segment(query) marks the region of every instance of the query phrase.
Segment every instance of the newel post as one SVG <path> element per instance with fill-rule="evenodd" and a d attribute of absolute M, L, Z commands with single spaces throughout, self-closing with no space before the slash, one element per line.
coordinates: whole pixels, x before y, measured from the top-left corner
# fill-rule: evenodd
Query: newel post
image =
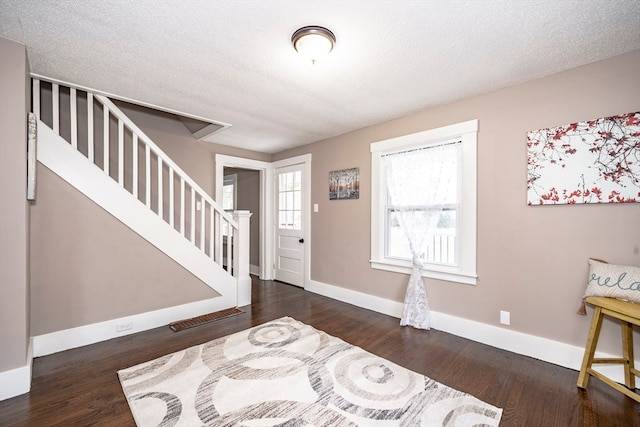
<path fill-rule="evenodd" d="M 250 218 L 252 215 L 251 211 L 241 210 L 239 211 L 234 211 L 233 216 L 239 227 L 238 232 L 237 241 L 233 246 L 233 269 L 237 282 L 237 306 L 242 306 L 251 304 L 251 289 L 250 266 Z"/>

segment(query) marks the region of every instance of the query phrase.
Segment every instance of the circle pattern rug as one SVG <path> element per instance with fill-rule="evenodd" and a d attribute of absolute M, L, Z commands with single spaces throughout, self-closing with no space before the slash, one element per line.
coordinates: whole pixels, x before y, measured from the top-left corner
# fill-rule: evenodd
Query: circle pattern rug
<path fill-rule="evenodd" d="M 163 426 L 244 426 L 269 427 L 356 426 L 498 426 L 503 411 L 466 393 L 458 391 L 361 349 L 289 317 L 285 317 L 120 371 L 118 375 L 138 427 Z"/>

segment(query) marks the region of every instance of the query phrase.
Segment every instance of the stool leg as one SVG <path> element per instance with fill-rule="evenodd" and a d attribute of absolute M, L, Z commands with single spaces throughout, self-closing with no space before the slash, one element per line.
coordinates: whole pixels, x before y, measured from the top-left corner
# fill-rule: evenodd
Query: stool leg
<path fill-rule="evenodd" d="M 622 320 L 622 333 L 623 353 L 623 357 L 625 361 L 624 366 L 625 385 L 631 389 L 635 389 L 635 375 L 632 371 L 634 367 L 633 340 L 632 327 L 631 323 Z"/>
<path fill-rule="evenodd" d="M 596 307 L 594 313 L 586 345 L 580 372 L 578 377 L 577 386 L 584 389 L 588 385 L 589 375 L 588 370 L 591 368 L 602 324 L 603 316 L 601 307 Z"/>

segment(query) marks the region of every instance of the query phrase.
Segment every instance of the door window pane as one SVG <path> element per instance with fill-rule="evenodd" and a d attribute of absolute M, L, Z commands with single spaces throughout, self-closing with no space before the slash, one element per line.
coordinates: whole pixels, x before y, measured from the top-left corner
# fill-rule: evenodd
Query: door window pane
<path fill-rule="evenodd" d="M 302 175 L 301 171 L 294 171 L 280 174 L 278 179 L 279 223 L 279 228 L 285 229 L 302 230 L 302 202 L 301 204 Z"/>

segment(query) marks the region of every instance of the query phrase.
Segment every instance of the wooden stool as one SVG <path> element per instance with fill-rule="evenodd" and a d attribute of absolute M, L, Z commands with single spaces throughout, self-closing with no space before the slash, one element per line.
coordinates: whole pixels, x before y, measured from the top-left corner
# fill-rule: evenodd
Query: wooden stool
<path fill-rule="evenodd" d="M 640 403 L 640 395 L 634 392 L 635 386 L 635 376 L 640 376 L 640 371 L 634 368 L 633 341 L 632 324 L 640 326 L 640 305 L 612 298 L 600 297 L 588 297 L 585 302 L 594 305 L 595 309 L 589 333 L 582 364 L 577 383 L 580 388 L 586 388 L 590 375 L 596 377 L 612 387 Z M 623 358 L 594 358 L 596 348 L 603 320 L 605 315 L 621 320 L 622 332 L 622 340 Z M 622 364 L 624 368 L 625 387 L 591 368 L 593 363 Z"/>

